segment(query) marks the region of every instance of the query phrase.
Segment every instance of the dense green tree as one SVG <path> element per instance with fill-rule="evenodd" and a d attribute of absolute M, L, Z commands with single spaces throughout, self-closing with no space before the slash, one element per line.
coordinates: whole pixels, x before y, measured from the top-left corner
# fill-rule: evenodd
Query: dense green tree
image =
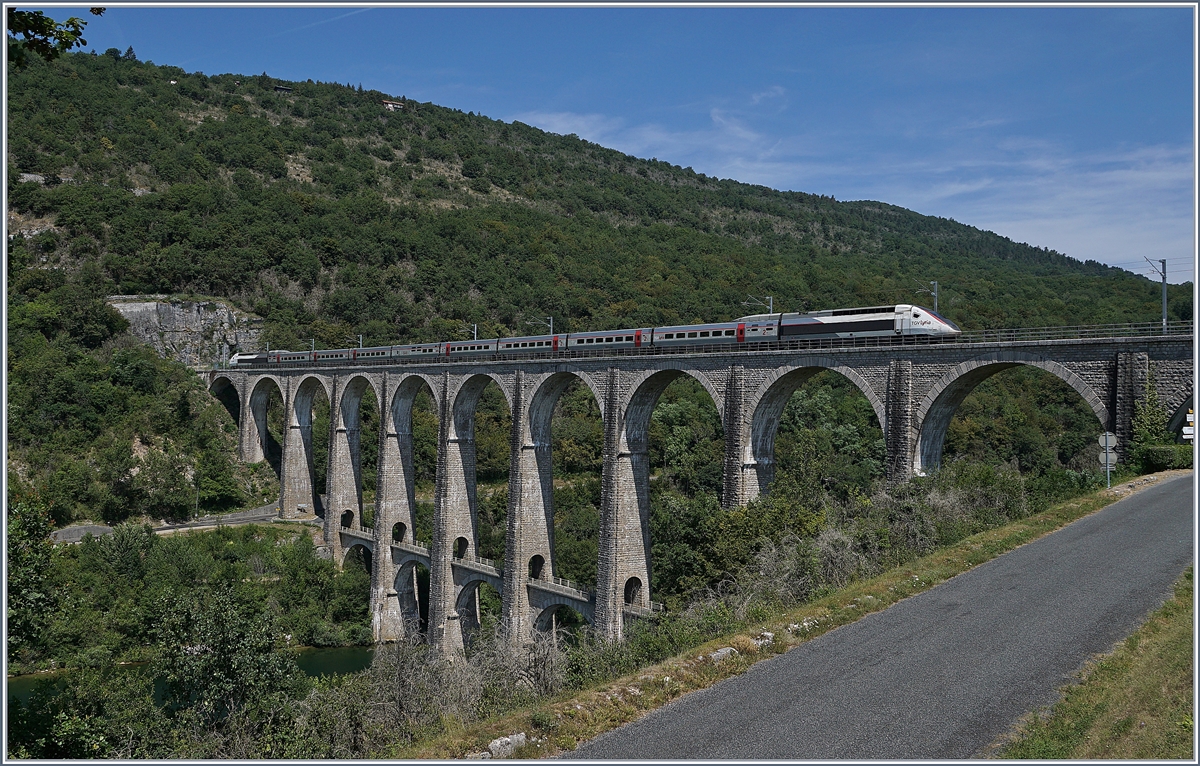
<path fill-rule="evenodd" d="M 47 510 L 35 500 L 22 499 L 8 505 L 6 524 L 6 600 L 7 650 L 10 664 L 23 649 L 37 650 L 42 641 L 42 632 L 49 613 L 53 608 L 52 586 L 47 582 L 52 556 L 52 547 L 49 536 L 53 524 Z"/>
<path fill-rule="evenodd" d="M 217 589 L 197 597 L 181 600 L 168 599 L 162 605 L 162 614 L 158 629 L 159 652 L 155 665 L 156 673 L 166 680 L 167 703 L 178 709 L 194 709 L 204 721 L 210 723 L 300 682 L 298 669 L 290 655 L 277 651 L 278 634 L 269 615 L 256 613 L 226 589 Z"/>
<path fill-rule="evenodd" d="M 7 10 L 8 60 L 19 69 L 26 66 L 26 53 L 33 53 L 48 61 L 55 59 L 64 53 L 87 44 L 82 35 L 87 22 L 77 17 L 70 17 L 64 22 L 57 22 L 38 11 L 24 11 L 11 8 Z M 97 7 L 89 9 L 92 15 L 101 16 L 106 9 Z"/>

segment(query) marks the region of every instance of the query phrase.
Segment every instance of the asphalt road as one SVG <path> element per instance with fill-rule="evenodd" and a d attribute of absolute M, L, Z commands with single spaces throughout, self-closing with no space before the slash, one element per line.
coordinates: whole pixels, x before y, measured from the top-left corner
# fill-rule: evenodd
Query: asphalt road
<path fill-rule="evenodd" d="M 1130 633 L 1169 595 L 1171 584 L 1193 560 L 1192 475 L 1167 481 L 1113 504 L 1050 535 L 979 566 L 928 591 L 817 638 L 778 657 L 754 665 L 747 673 L 683 698 L 635 722 L 593 739 L 565 757 L 579 759 L 904 759 L 965 758 L 978 754 L 1026 713 L 1056 700 L 1057 691 L 1090 656 L 1107 650 Z"/>
<path fill-rule="evenodd" d="M 198 517 L 189 522 L 170 524 L 154 527 L 154 531 L 158 534 L 170 533 L 183 530 L 197 530 L 259 522 L 268 522 L 279 516 L 277 503 L 252 509 L 225 514 Z M 113 528 L 105 525 L 81 524 L 53 530 L 50 536 L 55 543 L 78 543 L 88 534 L 97 537 L 112 534 Z"/>

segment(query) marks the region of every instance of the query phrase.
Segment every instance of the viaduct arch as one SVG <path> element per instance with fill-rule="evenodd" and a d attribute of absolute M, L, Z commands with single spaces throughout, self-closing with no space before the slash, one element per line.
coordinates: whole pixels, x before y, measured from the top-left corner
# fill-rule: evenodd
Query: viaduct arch
<path fill-rule="evenodd" d="M 1102 426 L 1107 426 L 1111 420 L 1108 409 L 1097 393 L 1084 379 L 1061 363 L 1033 354 L 1017 351 L 1002 351 L 980 356 L 957 364 L 934 383 L 916 409 L 915 420 L 919 424 L 913 469 L 915 473 L 921 474 L 939 467 L 947 429 L 958 407 L 979 384 L 1000 371 L 1023 365 L 1040 368 L 1054 375 L 1069 385 L 1088 403 Z"/>
<path fill-rule="evenodd" d="M 1019 365 L 1037 366 L 1065 381 L 1087 401 L 1101 423 L 1128 445 L 1133 408 L 1152 386 L 1170 412 L 1185 410 L 1194 390 L 1191 336 L 1167 335 L 883 345 L 851 343 L 815 351 L 776 344 L 751 352 L 632 354 L 562 352 L 524 359 L 446 360 L 361 368 L 330 363 L 213 371 L 210 390 L 239 418 L 240 454 L 247 461 L 266 460 L 272 448 L 266 426 L 266 400 L 277 389 L 286 404 L 287 428 L 281 448 L 281 514 L 296 517 L 324 511 L 312 477 L 312 400 L 319 390 L 330 400 L 330 461 L 326 491 L 332 509 L 353 510 L 361 520 L 361 465 L 357 464 L 355 435 L 362 396 L 375 396 L 381 413 L 379 479 L 373 528 L 340 527 L 340 514 L 326 513 L 326 543 L 338 553 L 359 542 L 372 551 L 372 605 L 375 638 L 382 641 L 401 635 L 417 610 L 416 567 L 429 570 L 428 627 L 433 651 L 449 655 L 462 647 L 461 613 L 470 612 L 478 582 L 491 582 L 501 592 L 504 624 L 513 641 L 522 641 L 562 604 L 576 610 L 612 640 L 621 638 L 627 618 L 651 612 L 651 563 L 648 524 L 648 426 L 655 402 L 672 379 L 688 375 L 706 389 L 720 414 L 725 440 L 723 504 L 741 506 L 770 488 L 777 423 L 790 395 L 816 372 L 829 369 L 847 378 L 869 400 L 885 434 L 888 480 L 895 482 L 937 465 L 949 420 L 968 393 L 993 373 Z M 574 379 L 587 386 L 600 408 L 604 433 L 600 542 L 594 594 L 555 578 L 549 422 L 556 401 Z M 502 391 L 512 417 L 506 558 L 502 565 L 477 558 L 474 416 L 481 392 L 494 382 Z M 427 548 L 414 537 L 412 409 L 416 395 L 427 388 L 439 415 L 433 540 Z"/>

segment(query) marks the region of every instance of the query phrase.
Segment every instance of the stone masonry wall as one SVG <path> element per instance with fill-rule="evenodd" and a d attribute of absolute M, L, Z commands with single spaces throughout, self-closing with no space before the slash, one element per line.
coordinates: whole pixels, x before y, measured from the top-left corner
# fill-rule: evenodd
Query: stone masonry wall
<path fill-rule="evenodd" d="M 452 577 L 455 539 L 465 537 L 468 558 L 475 550 L 473 415 L 479 392 L 490 380 L 499 384 L 514 414 L 513 451 L 534 453 L 547 436 L 550 405 L 540 406 L 536 393 L 543 382 L 576 376 L 596 394 L 604 425 L 604 458 L 594 618 L 600 632 L 613 639 L 621 637 L 626 583 L 634 576 L 643 582 L 636 606 L 648 606 L 651 565 L 648 532 L 648 468 L 645 464 L 646 431 L 654 401 L 674 376 L 687 375 L 699 381 L 712 396 L 727 431 L 724 462 L 726 503 L 744 504 L 760 492 L 754 461 L 769 463 L 781 403 L 810 370 L 833 369 L 849 378 L 871 402 L 886 432 L 889 479 L 902 480 L 914 470 L 937 467 L 944 428 L 958 403 L 977 384 L 996 371 L 1024 364 L 1040 367 L 1071 385 L 1089 404 L 1104 426 L 1125 437 L 1133 406 L 1153 382 L 1168 409 L 1178 408 L 1193 391 L 1195 376 L 1190 337 L 1126 338 L 1008 343 L 823 349 L 818 353 L 781 351 L 659 356 L 647 355 L 519 360 L 474 360 L 373 367 L 324 367 L 213 371 L 210 383 L 240 392 L 242 419 L 255 417 L 256 405 L 243 402 L 260 380 L 270 376 L 282 382 L 290 425 L 284 448 L 282 505 L 286 511 L 318 502 L 318 488 L 312 487 L 307 402 L 318 385 L 334 395 L 335 412 L 348 386 L 356 392 L 345 401 L 355 408 L 359 391 L 376 390 L 381 412 L 408 413 L 404 403 L 428 383 L 439 408 L 439 441 L 434 533 L 430 555 L 430 627 L 435 650 L 452 654 L 461 649 L 456 607 L 461 586 Z M 551 461 L 514 454 L 509 499 L 509 549 L 502 595 L 506 619 L 525 635 L 536 610 L 518 592 L 530 587 L 527 560 L 549 542 Z M 331 416 L 332 449 L 328 474 L 351 506 L 357 506 L 356 443 L 348 437 L 357 419 Z M 380 465 L 380 496 L 392 510 L 376 515 L 375 539 L 390 539 L 392 522 L 412 518 L 412 497 L 401 466 Z M 381 578 L 372 597 L 378 602 L 391 590 Z M 380 449 L 381 459 L 400 460 L 400 450 Z M 336 514 L 327 519 L 327 535 L 337 538 Z M 244 456 L 261 459 L 263 451 L 244 444 Z M 388 432 L 409 432 L 410 425 L 394 422 Z M 242 428 L 243 441 L 257 438 L 255 428 Z"/>

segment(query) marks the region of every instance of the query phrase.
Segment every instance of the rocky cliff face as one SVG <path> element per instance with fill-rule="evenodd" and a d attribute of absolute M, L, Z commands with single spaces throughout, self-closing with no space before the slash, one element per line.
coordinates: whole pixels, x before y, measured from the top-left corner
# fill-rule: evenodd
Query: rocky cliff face
<path fill-rule="evenodd" d="M 174 359 L 197 369 L 208 369 L 226 362 L 233 353 L 261 350 L 261 319 L 236 310 L 221 301 L 195 301 L 156 295 L 152 296 L 111 296 L 107 301 L 129 321 L 131 335 L 154 347 L 161 356 Z"/>

